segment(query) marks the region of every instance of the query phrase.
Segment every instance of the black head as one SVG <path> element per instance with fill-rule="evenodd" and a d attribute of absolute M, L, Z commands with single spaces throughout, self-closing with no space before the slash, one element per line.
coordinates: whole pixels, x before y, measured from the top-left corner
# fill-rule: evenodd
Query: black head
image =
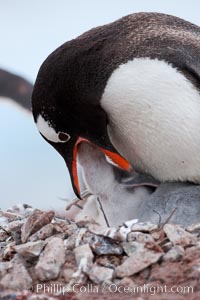
<path fill-rule="evenodd" d="M 95 78 L 91 77 L 92 68 L 90 64 L 86 67 L 86 63 L 80 54 L 84 55 L 83 50 L 76 52 L 76 43 L 69 42 L 65 44 L 52 53 L 45 61 L 41 67 L 38 74 L 33 91 L 32 102 L 33 114 L 35 122 L 41 134 L 63 157 L 68 167 L 71 177 L 74 190 L 78 197 L 80 197 L 78 183 L 76 163 L 77 145 L 82 141 L 88 141 L 103 149 L 107 155 L 112 156 L 113 160 L 118 160 L 117 152 L 110 142 L 107 132 L 107 118 L 106 114 L 100 105 L 100 88 L 102 84 L 100 79 Z M 95 77 L 95 69 L 93 65 L 93 72 Z"/>

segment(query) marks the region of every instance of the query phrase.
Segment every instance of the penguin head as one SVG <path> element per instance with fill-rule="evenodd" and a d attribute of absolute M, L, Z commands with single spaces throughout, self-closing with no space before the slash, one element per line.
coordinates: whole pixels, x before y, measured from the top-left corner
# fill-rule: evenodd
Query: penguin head
<path fill-rule="evenodd" d="M 102 150 L 115 164 L 124 169 L 129 170 L 131 165 L 119 154 L 110 141 L 107 131 L 107 124 L 108 122 L 106 112 L 100 107 L 100 97 L 97 89 L 94 88 L 89 79 L 85 70 L 84 76 L 80 76 L 84 69 L 78 65 L 77 67 L 78 57 L 74 58 L 74 54 L 70 56 L 68 44 L 63 49 L 63 45 L 50 55 L 43 64 L 40 69 L 34 87 L 32 97 L 32 108 L 34 120 L 42 137 L 57 150 L 64 159 L 69 171 L 74 191 L 78 198 L 80 198 L 80 192 L 77 173 L 76 159 L 78 152 L 78 145 L 82 142 L 92 143 Z"/>

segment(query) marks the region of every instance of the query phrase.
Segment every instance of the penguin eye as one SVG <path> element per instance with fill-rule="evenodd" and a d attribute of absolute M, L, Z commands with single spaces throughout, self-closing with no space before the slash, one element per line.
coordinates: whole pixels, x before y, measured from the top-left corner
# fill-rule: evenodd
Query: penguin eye
<path fill-rule="evenodd" d="M 70 137 L 71 138 L 69 134 L 63 132 L 59 132 L 58 135 L 59 140 L 63 142 L 65 142 L 69 141 Z"/>
<path fill-rule="evenodd" d="M 70 137 L 71 136 L 67 133 L 63 132 L 59 132 L 57 133 L 49 121 L 46 121 L 40 114 L 37 119 L 36 124 L 38 128 L 38 129 L 43 136 L 49 141 L 56 143 L 64 143 L 68 141 L 69 141 Z"/>

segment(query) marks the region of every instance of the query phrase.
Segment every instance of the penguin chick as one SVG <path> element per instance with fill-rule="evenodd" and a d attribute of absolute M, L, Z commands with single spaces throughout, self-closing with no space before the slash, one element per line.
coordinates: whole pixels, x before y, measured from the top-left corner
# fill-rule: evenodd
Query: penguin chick
<path fill-rule="evenodd" d="M 162 183 L 152 195 L 148 199 L 148 201 L 142 203 L 138 210 L 138 219 L 142 222 L 149 221 L 153 223 L 159 223 L 159 218 L 162 225 L 169 217 L 173 212 L 173 214 L 170 218 L 170 223 L 180 224 L 185 227 L 199 222 L 200 210 L 200 185 L 196 185 L 191 183 Z"/>
<path fill-rule="evenodd" d="M 128 187 L 121 182 L 122 174 L 119 178 L 115 167 L 108 163 L 104 154 L 96 147 L 86 142 L 82 142 L 78 147 L 78 162 L 81 167 L 83 179 L 88 190 L 94 196 L 90 196 L 82 211 L 77 215 L 76 220 L 80 220 L 86 216 L 102 224 L 105 224 L 105 219 L 102 215 L 102 212 L 97 199 L 98 198 L 100 202 L 110 226 L 118 226 L 130 219 L 137 218 L 139 206 L 150 197 L 152 190 L 147 187 L 138 187 L 129 189 Z"/>

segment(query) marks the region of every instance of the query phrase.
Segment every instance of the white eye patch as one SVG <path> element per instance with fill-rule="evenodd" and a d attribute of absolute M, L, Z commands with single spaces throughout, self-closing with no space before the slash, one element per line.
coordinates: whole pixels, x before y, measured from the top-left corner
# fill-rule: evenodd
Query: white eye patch
<path fill-rule="evenodd" d="M 37 120 L 36 124 L 38 129 L 43 136 L 48 140 L 52 142 L 59 143 L 64 143 L 68 141 L 69 141 L 70 137 L 71 136 L 67 133 L 63 132 L 59 132 L 57 133 L 54 128 L 50 125 L 50 123 L 45 120 L 40 114 L 37 119 Z"/>

